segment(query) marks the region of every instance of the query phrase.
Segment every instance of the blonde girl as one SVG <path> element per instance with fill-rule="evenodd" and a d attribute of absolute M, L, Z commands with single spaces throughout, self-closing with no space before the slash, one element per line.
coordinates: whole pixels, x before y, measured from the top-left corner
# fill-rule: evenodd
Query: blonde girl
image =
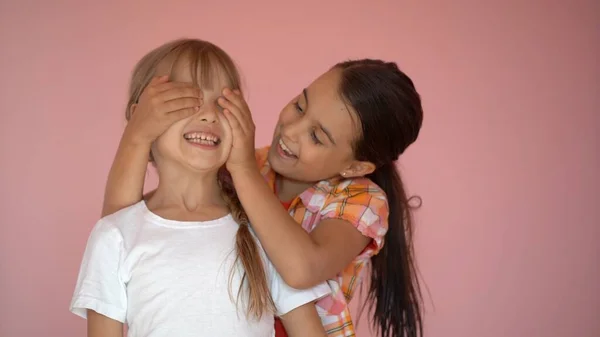
<path fill-rule="evenodd" d="M 215 102 L 224 88 L 239 92 L 240 81 L 237 69 L 229 56 L 217 46 L 201 40 L 183 39 L 160 46 L 143 57 L 133 71 L 126 114 L 130 125 L 154 122 L 138 112 L 151 105 L 160 108 L 161 102 L 170 109 L 172 124 L 156 137 L 146 155 L 158 171 L 159 184 L 152 196 L 101 219 L 94 227 L 88 241 L 71 305 L 71 312 L 88 319 L 88 337 L 123 337 L 123 325 L 127 323 L 129 336 L 157 337 L 214 336 L 274 336 L 274 315 L 280 316 L 294 336 L 325 336 L 313 302 L 329 293 L 329 288 L 322 284 L 307 290 L 297 290 L 285 284 L 267 258 L 250 229 L 248 219 L 233 188 L 231 178 L 223 169 L 230 152 L 233 139 L 230 126 Z M 155 78 L 156 75 L 169 75 L 170 82 Z"/>

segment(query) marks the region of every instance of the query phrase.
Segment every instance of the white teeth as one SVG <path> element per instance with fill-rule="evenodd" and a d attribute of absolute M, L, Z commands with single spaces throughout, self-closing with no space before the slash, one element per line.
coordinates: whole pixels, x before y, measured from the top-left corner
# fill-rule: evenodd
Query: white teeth
<path fill-rule="evenodd" d="M 213 146 L 217 144 L 217 143 L 211 140 L 207 140 L 198 138 L 191 138 L 193 139 L 188 139 L 189 142 L 194 143 L 206 145 L 210 145 Z"/>
<path fill-rule="evenodd" d="M 284 152 L 288 155 L 290 156 L 294 156 L 293 152 L 289 149 L 285 143 L 280 139 L 279 142 L 279 144 Z"/>
<path fill-rule="evenodd" d="M 195 143 L 199 143 L 198 141 L 200 140 L 209 142 L 212 144 L 218 144 L 221 140 L 216 136 L 212 134 L 201 132 L 190 132 L 192 133 L 188 133 L 184 134 L 184 138 L 189 141 L 191 141 Z"/>

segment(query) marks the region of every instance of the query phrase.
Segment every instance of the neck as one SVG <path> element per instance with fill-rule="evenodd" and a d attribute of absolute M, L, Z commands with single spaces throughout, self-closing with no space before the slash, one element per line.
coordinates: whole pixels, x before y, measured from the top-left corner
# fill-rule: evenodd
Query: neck
<path fill-rule="evenodd" d="M 221 189 L 217 180 L 217 171 L 203 172 L 193 172 L 177 167 L 177 165 L 162 165 L 158 170 L 159 182 L 158 187 L 148 202 L 154 207 L 162 207 L 177 208 L 192 212 L 208 207 L 216 207 L 224 206 L 225 203 L 221 195 Z"/>
<path fill-rule="evenodd" d="M 284 177 L 278 174 L 275 182 L 276 186 L 277 195 L 280 200 L 285 201 L 290 201 L 299 195 L 303 192 L 310 187 L 314 185 L 314 183 L 310 183 L 294 180 Z"/>

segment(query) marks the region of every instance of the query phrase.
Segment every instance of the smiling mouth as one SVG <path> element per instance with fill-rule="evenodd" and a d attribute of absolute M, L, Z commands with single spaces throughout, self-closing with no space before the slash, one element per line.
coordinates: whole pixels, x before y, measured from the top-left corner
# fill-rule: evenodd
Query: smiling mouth
<path fill-rule="evenodd" d="M 283 141 L 280 137 L 278 144 L 278 149 L 280 153 L 289 158 L 298 158 L 289 148 Z"/>
<path fill-rule="evenodd" d="M 222 140 L 216 135 L 208 132 L 189 132 L 182 135 L 189 143 L 210 146 L 218 146 Z"/>

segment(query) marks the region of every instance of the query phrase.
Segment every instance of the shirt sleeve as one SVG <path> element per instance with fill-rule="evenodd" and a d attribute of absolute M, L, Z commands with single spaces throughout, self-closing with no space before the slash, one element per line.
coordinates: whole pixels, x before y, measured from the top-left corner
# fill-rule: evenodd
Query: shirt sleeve
<path fill-rule="evenodd" d="M 295 309 L 307 303 L 316 301 L 330 294 L 331 290 L 328 284 L 324 282 L 312 288 L 302 290 L 293 288 L 286 284 L 277 272 L 272 264 L 269 263 L 269 270 L 271 277 L 270 287 L 272 299 L 273 299 L 276 309 L 276 316 L 282 316 Z"/>
<path fill-rule="evenodd" d="M 120 268 L 124 251 L 122 236 L 117 227 L 101 219 L 93 229 L 89 237 L 82 261 L 74 294 L 71 302 L 70 311 L 83 318 L 87 318 L 87 310 L 89 309 L 120 322 L 125 323 L 127 308 L 126 286 L 120 274 Z"/>
<path fill-rule="evenodd" d="M 328 219 L 340 219 L 349 222 L 361 233 L 365 236 L 371 238 L 373 242 L 365 249 L 371 251 L 370 255 L 376 255 L 383 246 L 383 240 L 388 228 L 388 221 L 389 211 L 387 198 L 383 190 L 369 180 L 363 179 L 361 180 L 350 180 L 346 185 L 337 187 L 335 192 L 328 196 L 320 213 L 321 221 Z"/>

